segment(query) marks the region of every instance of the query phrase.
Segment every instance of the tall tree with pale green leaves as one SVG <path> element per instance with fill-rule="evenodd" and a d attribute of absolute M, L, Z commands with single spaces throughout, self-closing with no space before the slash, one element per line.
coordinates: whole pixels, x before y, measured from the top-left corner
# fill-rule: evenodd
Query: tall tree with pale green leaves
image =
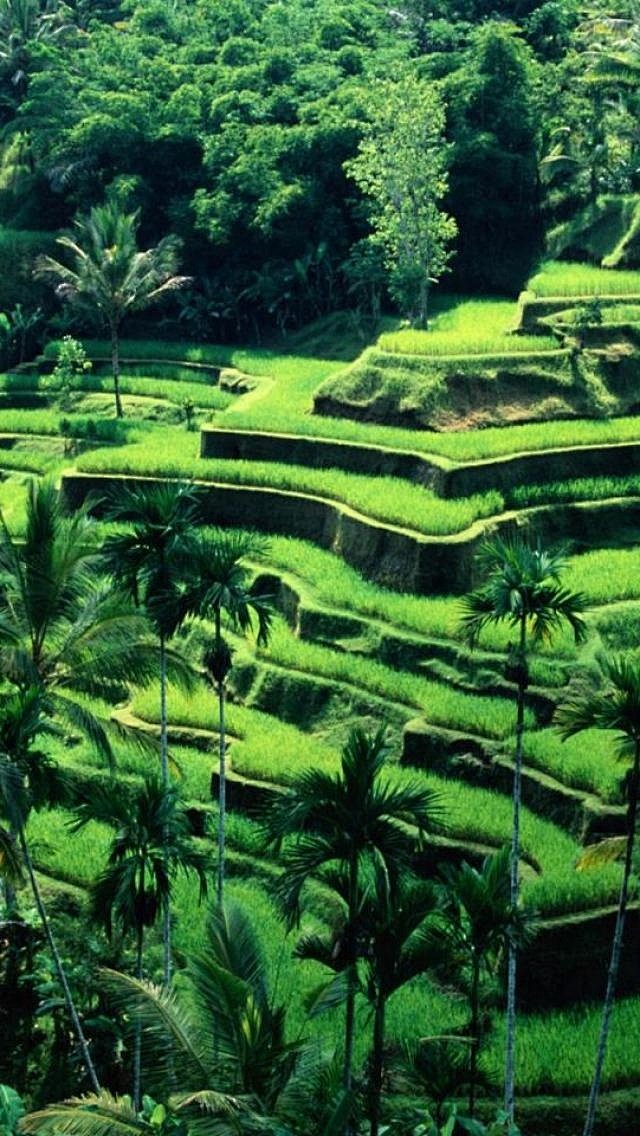
<path fill-rule="evenodd" d="M 520 824 L 526 691 L 529 683 L 528 654 L 532 643 L 549 640 L 566 626 L 572 630 L 576 643 L 584 640 L 586 628 L 582 614 L 586 608 L 585 597 L 564 587 L 561 578 L 566 568 L 566 560 L 562 553 L 549 551 L 515 533 L 506 537 L 495 537 L 485 542 L 478 555 L 478 566 L 485 581 L 463 599 L 462 624 L 466 639 L 473 647 L 485 628 L 492 625 L 506 624 L 514 630 L 517 638 L 515 645 L 511 645 L 506 670 L 507 677 L 516 684 L 516 718 L 513 793 L 513 816 L 510 861 L 510 902 L 515 911 L 519 898 Z M 515 1110 L 515 1055 L 517 946 L 512 940 L 508 950 L 507 1011 L 507 1029 L 505 1071 L 505 1110 L 512 1124 Z"/>
<path fill-rule="evenodd" d="M 389 290 L 404 316 L 417 326 L 427 326 L 429 288 L 445 273 L 451 253 L 450 245 L 457 232 L 456 222 L 443 211 L 442 202 L 447 189 L 448 147 L 444 140 L 445 111 L 443 103 L 434 85 L 405 74 L 399 81 L 379 81 L 370 88 L 369 114 L 357 155 L 345 164 L 346 171 L 370 202 L 371 243 L 382 248 L 389 277 Z"/>
<path fill-rule="evenodd" d="M 37 275 L 54 281 L 58 297 L 71 303 L 93 321 L 105 327 L 110 336 L 112 369 L 117 418 L 123 416 L 120 388 L 120 333 L 123 320 L 131 312 L 145 308 L 188 283 L 189 277 L 177 275 L 179 239 L 172 235 L 163 238 L 154 248 L 139 250 L 137 236 L 139 213 L 125 213 L 117 202 L 110 200 L 103 205 L 94 207 L 88 216 L 79 218 L 75 223 L 73 233 L 59 237 L 56 243 L 69 255 L 71 263 L 67 264 L 49 256 L 39 258 L 36 268 Z"/>

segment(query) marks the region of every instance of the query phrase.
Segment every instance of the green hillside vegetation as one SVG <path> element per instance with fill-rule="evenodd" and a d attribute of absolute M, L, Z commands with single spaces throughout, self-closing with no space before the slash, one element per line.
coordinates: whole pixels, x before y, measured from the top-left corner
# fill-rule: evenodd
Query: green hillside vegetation
<path fill-rule="evenodd" d="M 316 395 L 313 406 L 318 413 L 375 422 L 388 422 L 430 430 L 457 430 L 480 426 L 571 417 L 620 415 L 637 401 L 637 363 L 635 346 L 624 340 L 625 327 L 633 321 L 634 305 L 624 304 L 600 308 L 590 329 L 588 310 L 560 308 L 551 316 L 543 309 L 537 317 L 527 297 L 554 298 L 569 296 L 608 298 L 639 295 L 640 274 L 606 270 L 591 265 L 549 261 L 531 278 L 521 301 L 521 329 L 517 309 L 506 301 L 450 297 L 437 304 L 428 330 L 402 329 L 381 334 L 376 345 L 344 371 L 328 379 Z M 576 347 L 576 320 L 588 346 L 607 329 L 608 356 Z M 527 316 L 527 302 L 534 315 Z"/>
<path fill-rule="evenodd" d="M 288 785 L 304 769 L 336 770 L 337 750 L 352 723 L 385 717 L 392 729 L 396 758 L 401 755 L 403 732 L 419 715 L 435 735 L 477 738 L 508 763 L 513 743 L 513 705 L 506 691 L 486 690 L 502 682 L 501 654 L 510 638 L 508 628 L 489 629 L 476 656 L 461 642 L 460 601 L 456 597 L 403 595 L 368 582 L 333 553 L 283 535 L 271 539 L 252 571 L 274 573 L 299 596 L 293 627 L 277 620 L 267 649 L 236 643 L 232 701 L 228 704 L 232 804 L 228 831 L 230 891 L 261 911 L 272 959 L 278 958 L 278 919 L 267 893 L 277 865 L 266 852 L 260 827 L 244 815 L 254 792 Z M 175 407 L 177 420 L 140 419 L 138 397 L 122 383 L 126 414 L 118 443 L 106 445 L 95 434 L 80 440 L 85 452 L 66 455 L 54 436 L 65 416 L 81 435 L 88 416 L 76 413 L 96 382 L 91 376 L 70 395 L 75 408 L 65 413 L 55 401 L 69 397 L 43 386 L 47 408 L 6 411 L 11 445 L 1 452 L 9 479 L 0 485 L 8 522 L 19 531 L 26 472 L 76 467 L 82 471 L 193 478 L 334 494 L 369 516 L 387 515 L 425 531 L 441 509 L 450 531 L 459 510 L 502 509 L 505 498 L 494 490 L 476 498 L 447 499 L 400 478 L 381 480 L 337 470 L 324 471 L 281 463 L 198 458 L 199 437 L 178 413 L 185 380 L 158 379 L 155 402 Z M 621 876 L 618 864 L 578 873 L 580 842 L 572 824 L 545 819 L 545 805 L 532 797 L 523 819 L 523 901 L 543 918 L 583 917 L 614 904 Z M 526 714 L 527 735 L 524 757 L 528 778 L 587 795 L 599 807 L 621 808 L 621 770 L 611 761 L 609 740 L 599 733 L 564 744 L 531 705 Z M 602 422 L 552 423 L 457 435 L 426 436 L 359 424 L 355 440 L 387 444 L 402 440 L 401 452 L 442 441 L 447 457 L 443 468 L 496 451 L 508 455 L 553 440 L 580 446 L 602 440 L 634 438 L 633 419 Z M 169 689 L 172 767 L 201 832 L 216 830 L 216 808 L 211 802 L 211 778 L 216 731 L 214 692 L 202 686 L 191 695 Z M 446 840 L 468 842 L 469 849 L 499 847 L 509 836 L 508 764 L 500 788 L 474 782 L 462 766 L 446 775 L 435 770 L 392 769 L 392 783 L 401 785 L 416 777 L 442 795 L 447 815 Z M 574 1067 L 550 1079 L 547 1050 L 586 1028 L 597 1030 L 596 1006 L 525 1015 L 519 1033 L 521 1094 L 586 1092 L 590 1077 L 589 1043 L 583 1041 Z M 41 870 L 67 885 L 84 886 L 94 878 L 110 832 L 95 825 L 78 837 L 69 835 L 64 812 L 34 814 L 29 829 Z M 571 558 L 567 576 L 596 606 L 638 599 L 636 548 L 597 549 Z M 630 613 L 616 625 L 614 607 L 596 607 L 589 617 L 589 641 L 577 654 L 570 635 L 565 633 L 532 657 L 531 672 L 539 690 L 555 691 L 582 658 L 586 664 L 602 644 L 615 645 L 630 628 Z M 284 406 L 289 389 L 289 424 L 324 375 L 313 360 L 300 378 L 284 359 L 266 382 L 215 411 L 218 424 L 262 426 L 277 389 Z M 397 1039 L 422 1036 L 426 1020 L 435 1031 L 453 1029 L 462 1018 L 459 998 L 422 980 L 393 1001 L 388 1030 Z M 511 489 L 510 503 L 519 509 L 525 500 L 594 499 L 636 488 L 632 475 Z M 203 914 L 197 906 L 193 887 L 181 885 L 176 894 L 176 944 L 185 951 L 196 947 Z M 77 743 L 47 746 L 80 784 L 106 777 L 94 753 Z M 319 976 L 312 964 L 291 961 L 283 978 L 292 1004 L 292 1021 L 302 1021 L 301 1000 Z M 618 1051 L 614 1033 L 603 1084 L 609 1090 L 634 1084 L 636 1054 Z M 153 687 L 135 692 L 128 704 L 132 722 L 158 724 L 158 696 Z M 148 757 L 127 746 L 119 755 L 117 776 L 135 782 L 148 767 Z M 500 1014 L 495 1011 L 484 1060 L 500 1065 L 502 1048 Z M 357 1061 L 367 1055 L 365 1006 L 360 1007 Z M 310 892 L 303 927 L 318 927 L 318 909 Z M 160 958 L 159 942 L 150 936 L 149 965 Z M 336 1019 L 324 1025 L 325 1036 L 338 1037 Z M 620 1003 L 633 1022 L 636 1000 Z M 110 405 L 94 421 L 107 428 Z M 330 438 L 335 419 L 321 422 Z M 199 404 L 199 422 L 212 411 Z M 192 382 L 189 390 L 208 389 L 200 382 Z"/>

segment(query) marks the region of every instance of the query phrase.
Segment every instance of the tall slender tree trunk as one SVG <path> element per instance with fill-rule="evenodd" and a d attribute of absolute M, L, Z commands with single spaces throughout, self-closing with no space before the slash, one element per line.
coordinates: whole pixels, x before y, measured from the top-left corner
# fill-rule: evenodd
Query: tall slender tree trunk
<path fill-rule="evenodd" d="M 510 900 L 513 907 L 517 905 L 519 896 L 520 824 L 523 740 L 526 676 L 523 672 L 518 680 L 516 726 L 516 739 L 513 790 L 513 812 L 512 835 L 510 858 Z M 517 947 L 510 941 L 508 952 L 505 1073 L 504 1108 L 509 1121 L 513 1125 L 515 1110 L 515 1051 L 516 1027 Z M 526 617 L 522 616 L 520 625 L 519 666 L 525 669 Z"/>
<path fill-rule="evenodd" d="M 120 372 L 119 341 L 118 330 L 115 325 L 111 325 L 111 348 L 112 366 L 116 411 L 117 418 L 123 418 L 123 409 L 120 391 Z"/>
<path fill-rule="evenodd" d="M 345 1010 L 345 1038 L 343 1080 L 343 1087 L 346 1093 L 351 1093 L 352 1087 L 352 1073 L 355 1031 L 356 965 L 354 935 L 354 928 L 357 898 L 358 874 L 358 860 L 356 852 L 351 858 L 349 865 L 348 898 L 348 934 L 349 938 L 348 947 L 347 990 Z M 350 1111 L 345 1126 L 345 1133 L 350 1134 L 353 1130 L 353 1123 Z"/>
<path fill-rule="evenodd" d="M 219 806 L 218 839 L 217 888 L 217 903 L 221 907 L 224 897 L 225 869 L 225 836 L 226 814 L 226 740 L 225 717 L 225 680 L 220 680 L 217 685 L 218 689 L 219 737 Z"/>
<path fill-rule="evenodd" d="M 9 921 L 15 918 L 18 914 L 18 903 L 16 890 L 13 884 L 8 878 L 0 883 L 1 890 L 4 900 L 5 918 Z M 9 818 L 9 834 L 11 841 L 15 844 L 18 834 L 13 821 Z"/>
<path fill-rule="evenodd" d="M 141 1092 L 141 1064 L 142 1042 L 142 1025 L 140 1017 L 136 1015 L 135 1023 L 133 1065 L 133 1085 L 132 1096 L 134 1111 L 139 1112 L 141 1108 L 142 1097 Z M 143 977 L 143 950 L 144 928 L 141 920 L 136 930 L 136 977 L 140 982 Z"/>
<path fill-rule="evenodd" d="M 89 1050 L 88 1044 L 73 999 L 64 968 L 53 934 L 38 883 L 27 842 L 23 824 L 21 822 L 17 827 L 20 845 L 38 912 L 52 957 L 57 975 L 62 989 L 65 1002 L 82 1056 L 82 1060 L 93 1089 L 95 1093 L 100 1093 L 101 1088 Z"/>
<path fill-rule="evenodd" d="M 169 788 L 168 735 L 167 702 L 167 677 L 166 638 L 162 630 L 159 635 L 160 655 L 160 754 L 162 783 L 165 790 Z M 163 969 L 163 982 L 166 988 L 170 985 L 172 969 L 171 938 L 171 914 L 170 895 L 163 896 L 162 907 Z M 163 829 L 163 851 L 164 867 L 168 877 L 168 859 L 167 855 L 168 831 L 166 824 Z"/>
<path fill-rule="evenodd" d="M 480 1041 L 479 1032 L 479 987 L 480 969 L 478 957 L 474 956 L 472 967 L 472 975 L 470 993 L 471 1027 L 470 1072 L 469 1101 L 469 1115 L 473 1119 L 475 1110 L 477 1071 Z"/>
<path fill-rule="evenodd" d="M 384 1048 L 386 999 L 383 991 L 378 991 L 374 1015 L 372 1060 L 371 1065 L 370 1098 L 370 1136 L 378 1136 L 379 1128 L 380 1105 L 382 1090 L 383 1060 Z"/>
<path fill-rule="evenodd" d="M 217 899 L 218 906 L 222 906 L 224 895 L 225 871 L 225 836 L 226 814 L 226 741 L 225 718 L 225 687 L 226 675 L 222 661 L 222 650 L 221 611 L 218 606 L 215 611 L 215 635 L 216 653 L 220 669 L 217 676 L 219 741 L 219 772 L 218 795 L 219 810 L 218 827 Z"/>
<path fill-rule="evenodd" d="M 592 1136 L 595 1120 L 610 1026 L 613 1010 L 623 941 L 623 937 L 634 848 L 640 779 L 640 740 L 636 740 L 633 769 L 629 787 L 629 798 L 627 814 L 627 841 L 623 874 L 613 941 L 594 1072 L 591 1086 L 583 1136 Z"/>

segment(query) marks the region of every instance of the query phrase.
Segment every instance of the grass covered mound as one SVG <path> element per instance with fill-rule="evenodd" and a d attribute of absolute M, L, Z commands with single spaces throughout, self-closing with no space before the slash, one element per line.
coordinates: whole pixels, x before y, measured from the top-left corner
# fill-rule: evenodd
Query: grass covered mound
<path fill-rule="evenodd" d="M 549 314 L 546 300 L 533 300 L 543 308 L 525 321 L 521 304 L 519 334 L 513 334 L 519 318 L 517 306 L 506 300 L 443 296 L 435 298 L 429 330 L 402 328 L 385 333 L 350 366 L 325 380 L 314 396 L 314 411 L 318 414 L 405 427 L 440 431 L 573 417 L 622 414 L 636 403 L 636 362 L 633 346 L 613 359 L 611 353 L 581 352 L 537 321 Z M 587 266 L 550 262 L 533 279 L 525 296 L 561 296 L 587 298 L 602 294 L 635 296 L 640 286 L 640 273 L 612 272 Z"/>

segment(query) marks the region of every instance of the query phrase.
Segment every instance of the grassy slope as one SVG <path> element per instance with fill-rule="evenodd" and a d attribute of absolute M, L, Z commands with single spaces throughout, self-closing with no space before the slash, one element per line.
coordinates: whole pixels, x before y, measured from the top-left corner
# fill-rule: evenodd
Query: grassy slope
<path fill-rule="evenodd" d="M 458 636 L 458 601 L 397 595 L 373 587 L 331 556 L 301 542 L 279 538 L 272 542 L 267 562 L 297 572 L 322 600 L 443 639 Z M 488 699 L 472 700 L 436 684 L 293 639 L 280 627 L 269 656 L 281 665 L 348 679 L 388 697 L 403 695 L 451 724 L 461 724 L 460 713 L 477 724 L 481 707 L 487 712 L 481 727 L 508 739 L 512 719 L 510 706 Z M 320 433 L 418 448 L 431 445 L 446 456 L 459 459 L 561 444 L 627 437 L 637 437 L 637 423 L 631 420 L 608 423 L 550 423 L 543 426 L 481 431 L 476 435 L 431 437 L 330 421 L 319 422 Z M 275 378 L 219 415 L 220 423 L 235 425 L 242 421 L 259 428 L 277 420 L 300 432 L 317 427 L 305 414 L 317 382 L 341 364 L 334 361 L 229 349 L 224 362 Z M 571 1015 L 548 1015 L 523 1022 L 523 1091 L 541 1091 L 552 1081 L 566 1092 L 586 1086 L 591 1066 L 591 1033 L 598 1026 L 596 1008 Z M 546 911 L 577 907 L 613 897 L 617 883 L 617 870 L 577 879 L 573 868 L 577 844 L 554 826 L 527 813 L 524 834 L 526 851 L 544 867 L 542 875 L 527 882 L 527 894 L 533 904 Z M 234 744 L 233 765 L 247 775 L 287 780 L 301 762 L 334 767 L 335 751 L 323 741 L 256 712 L 230 705 L 230 729 L 242 739 Z M 448 797 L 452 830 L 500 844 L 509 831 L 509 805 L 504 797 L 432 777 L 432 782 Z M 636 549 L 594 552 L 571 561 L 571 586 L 582 587 L 595 602 L 639 596 Z M 581 777 L 597 781 L 603 794 L 615 797 L 617 786 L 605 740 L 587 755 L 561 748 L 554 735 L 547 731 L 530 734 L 529 759 L 543 768 L 553 767 L 569 782 Z M 94 841 L 71 849 L 59 815 L 34 819 L 34 835 L 48 838 L 51 868 L 95 874 L 95 855 L 104 845 L 105 833 L 96 832 Z M 637 1036 L 638 1000 L 627 1000 L 618 1018 L 607 1080 L 618 1085 L 640 1068 L 640 1053 L 629 1052 L 628 1037 Z M 232 890 L 258 911 L 272 961 L 282 954 L 280 928 L 268 898 L 257 883 L 234 882 Z M 187 793 L 206 800 L 212 759 L 187 750 L 177 750 Z M 421 986 L 419 1034 L 425 1033 L 423 1022 L 444 1021 L 449 1029 L 457 1016 L 449 1001 Z M 15 472 L 11 481 L 0 484 L 0 504 L 9 505 L 11 523 L 20 524 L 20 472 L 28 460 L 43 467 L 36 452 L 29 458 L 15 456 Z M 199 918 L 194 918 L 195 896 L 187 887 L 180 897 L 179 945 L 187 948 L 197 941 Z M 138 431 L 145 451 L 159 450 L 172 435 L 176 450 L 185 450 L 185 428 L 146 426 Z M 398 997 L 390 1019 L 391 1031 L 412 1033 L 417 1026 L 413 993 Z M 256 833 L 241 817 L 230 824 L 230 842 L 235 851 L 257 853 Z M 40 432 L 55 433 L 59 416 L 38 412 L 14 412 L 32 425 L 40 413 Z M 575 1057 L 574 1069 L 556 1067 L 547 1054 L 567 1043 Z M 174 722 L 198 717 L 198 699 L 183 707 L 173 695 Z M 288 962 L 282 990 L 298 991 L 303 984 L 298 967 Z M 212 726 L 211 696 L 204 693 L 200 722 Z M 136 707 L 152 718 L 154 697 L 141 695 Z M 567 637 L 551 649 L 571 657 L 574 651 Z M 138 773 L 141 759 L 131 755 L 122 766 Z M 491 636 L 486 645 L 501 649 L 507 635 Z M 101 450 L 99 462 L 116 458 L 113 450 Z M 500 1040 L 496 1037 L 494 1056 L 499 1057 Z M 223 362 L 216 347 L 215 362 Z M 178 395 L 178 383 L 168 394 Z"/>

